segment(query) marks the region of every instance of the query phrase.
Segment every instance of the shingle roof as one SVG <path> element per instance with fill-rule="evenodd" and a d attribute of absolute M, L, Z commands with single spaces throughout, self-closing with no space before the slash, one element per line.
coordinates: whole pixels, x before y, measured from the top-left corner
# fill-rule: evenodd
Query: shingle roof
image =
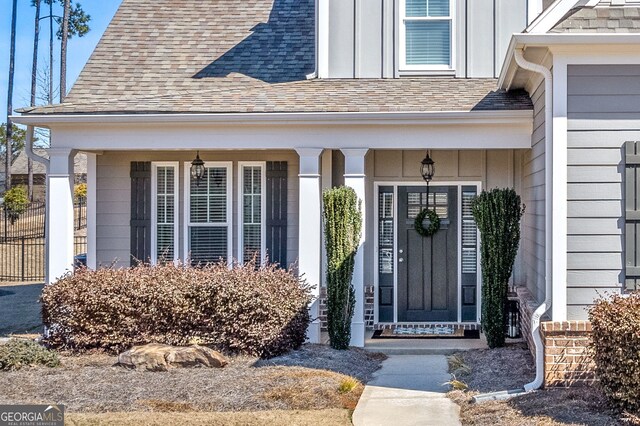
<path fill-rule="evenodd" d="M 70 93 L 63 104 L 35 108 L 31 114 L 149 113 L 298 112 L 416 111 L 444 111 L 532 109 L 527 93 L 497 91 L 496 79 L 412 78 L 388 79 L 306 79 L 315 69 L 315 31 L 314 0 L 124 0 Z"/>
<path fill-rule="evenodd" d="M 592 8 L 583 7 L 575 9 L 573 13 L 557 24 L 550 32 L 553 33 L 561 33 L 565 32 L 572 33 L 636 33 L 640 32 L 640 8 L 636 7 L 615 7 L 609 6 Z"/>

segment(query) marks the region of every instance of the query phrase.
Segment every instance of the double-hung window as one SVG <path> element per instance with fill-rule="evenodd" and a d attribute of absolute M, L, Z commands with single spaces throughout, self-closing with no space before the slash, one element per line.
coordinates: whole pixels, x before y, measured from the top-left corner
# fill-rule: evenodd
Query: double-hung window
<path fill-rule="evenodd" d="M 178 205 L 177 197 L 178 181 L 178 162 L 154 162 L 152 165 L 152 213 L 151 258 L 152 264 L 178 260 L 178 252 L 177 248 L 178 238 L 178 217 L 177 213 Z"/>
<path fill-rule="evenodd" d="M 205 174 L 200 183 L 190 177 L 190 164 L 185 162 L 185 185 L 186 189 L 185 206 L 185 252 L 193 265 L 225 261 L 230 264 L 232 257 L 232 248 L 231 227 L 232 223 L 231 204 L 232 164 L 227 162 L 205 162 Z"/>
<path fill-rule="evenodd" d="M 265 208 L 266 183 L 265 174 L 265 162 L 240 162 L 238 166 L 239 178 L 239 210 L 238 241 L 238 260 L 243 263 L 255 259 L 258 264 L 265 260 L 266 250 Z"/>
<path fill-rule="evenodd" d="M 453 58 L 453 38 L 454 30 L 453 26 L 454 0 L 400 0 L 400 7 L 400 55 L 401 71 L 445 71 L 454 69 Z"/>

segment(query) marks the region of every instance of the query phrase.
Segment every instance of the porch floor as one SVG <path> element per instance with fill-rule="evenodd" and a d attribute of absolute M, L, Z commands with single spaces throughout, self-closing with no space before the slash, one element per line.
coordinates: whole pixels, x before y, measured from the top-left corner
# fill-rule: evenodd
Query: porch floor
<path fill-rule="evenodd" d="M 390 355 L 450 355 L 457 352 L 476 349 L 488 349 L 485 336 L 480 333 L 480 339 L 440 339 L 436 338 L 428 339 L 372 339 L 373 331 L 367 329 L 365 337 L 365 350 L 380 352 Z"/>

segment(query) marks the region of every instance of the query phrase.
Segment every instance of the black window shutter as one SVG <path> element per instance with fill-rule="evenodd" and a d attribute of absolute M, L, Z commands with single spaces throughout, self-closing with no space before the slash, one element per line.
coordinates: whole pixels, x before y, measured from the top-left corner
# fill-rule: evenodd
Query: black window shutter
<path fill-rule="evenodd" d="M 287 268 L 287 181 L 288 169 L 287 162 L 281 161 L 267 162 L 266 179 L 266 247 L 268 256 L 270 262 L 277 263 L 283 268 Z"/>
<path fill-rule="evenodd" d="M 131 240 L 131 265 L 134 266 L 140 262 L 146 262 L 150 260 L 151 242 L 151 162 L 131 162 L 131 218 L 130 222 Z"/>

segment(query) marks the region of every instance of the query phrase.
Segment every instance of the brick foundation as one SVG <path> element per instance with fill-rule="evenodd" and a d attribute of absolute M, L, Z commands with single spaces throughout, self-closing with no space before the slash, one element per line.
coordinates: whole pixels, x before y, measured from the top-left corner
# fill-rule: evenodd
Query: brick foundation
<path fill-rule="evenodd" d="M 364 308 L 365 326 L 367 330 L 372 330 L 374 323 L 374 286 L 365 286 L 364 290 L 365 304 Z M 327 298 L 326 287 L 321 287 L 320 292 L 320 312 L 321 328 L 323 332 L 327 332 L 327 305 L 326 300 Z"/>
<path fill-rule="evenodd" d="M 588 346 L 590 341 L 591 325 L 588 321 L 568 321 L 562 322 L 542 321 L 540 327 L 541 336 L 544 346 L 544 378 L 544 387 L 571 387 L 592 384 L 595 380 L 593 363 L 588 353 Z M 535 358 L 535 346 L 531 332 L 531 319 L 538 304 L 525 286 L 515 288 L 520 306 L 521 331 L 534 358 Z"/>
<path fill-rule="evenodd" d="M 516 287 L 514 290 L 517 295 L 517 297 L 519 304 L 520 322 L 521 328 L 521 335 L 525 340 L 532 355 L 535 359 L 535 346 L 531 332 L 531 320 L 534 312 L 537 306 L 537 303 L 529 290 L 525 287 Z"/>
<path fill-rule="evenodd" d="M 589 321 L 574 321 L 554 322 L 550 321 L 541 323 L 541 333 L 544 344 L 545 368 L 545 387 L 568 387 L 592 384 L 595 380 L 593 362 L 588 352 L 588 346 L 590 341 L 591 325 Z"/>

